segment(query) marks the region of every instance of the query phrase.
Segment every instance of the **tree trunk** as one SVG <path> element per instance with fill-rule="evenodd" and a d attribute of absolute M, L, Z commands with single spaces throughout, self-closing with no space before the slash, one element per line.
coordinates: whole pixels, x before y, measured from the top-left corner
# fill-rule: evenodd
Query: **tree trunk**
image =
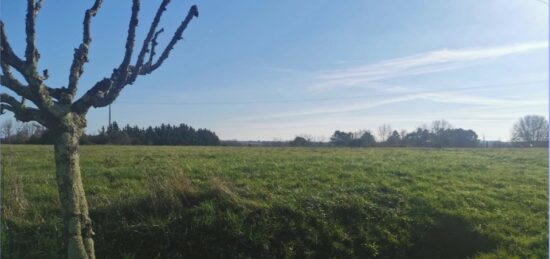
<path fill-rule="evenodd" d="M 82 131 L 73 127 L 75 129 L 59 133 L 54 144 L 55 151 L 56 171 L 56 177 L 62 210 L 64 226 L 64 237 L 65 245 L 69 259 L 78 258 L 92 259 L 95 258 L 94 245 L 92 238 L 93 233 L 91 220 L 89 216 L 88 206 L 83 187 L 80 170 L 80 165 L 78 147 L 79 138 Z"/>

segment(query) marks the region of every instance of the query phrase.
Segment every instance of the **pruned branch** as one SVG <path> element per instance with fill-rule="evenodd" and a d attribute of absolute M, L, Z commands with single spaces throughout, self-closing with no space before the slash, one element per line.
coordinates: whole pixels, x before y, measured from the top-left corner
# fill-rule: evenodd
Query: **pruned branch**
<path fill-rule="evenodd" d="M 27 0 L 27 11 L 25 27 L 26 33 L 26 47 L 25 51 L 26 63 L 33 68 L 33 72 L 36 72 L 37 63 L 40 56 L 37 49 L 35 45 L 35 23 L 36 17 L 42 4 L 42 0 L 37 3 L 36 4 L 35 0 Z"/>
<path fill-rule="evenodd" d="M 107 105 L 111 103 L 115 100 L 119 93 L 125 85 L 127 85 L 129 77 L 131 72 L 129 68 L 134 48 L 136 29 L 138 25 L 139 21 L 138 17 L 140 6 L 140 0 L 133 0 L 132 12 L 129 24 L 128 33 L 126 42 L 125 47 L 125 54 L 121 63 L 118 68 L 113 71 L 111 78 L 112 83 L 109 84 L 109 88 L 101 98 L 96 97 L 94 107 L 102 107 Z"/>
<path fill-rule="evenodd" d="M 138 18 L 140 6 L 140 0 L 133 0 L 132 11 L 128 29 L 128 33 L 125 46 L 125 54 L 121 63 L 118 68 L 113 71 L 109 84 L 104 78 L 98 85 L 101 89 L 94 97 L 94 107 L 102 107 L 112 103 L 120 91 L 127 83 L 129 77 L 130 71 L 129 69 L 134 47 L 136 30 L 139 22 Z M 103 88 L 108 87 L 107 90 L 103 91 Z"/>
<path fill-rule="evenodd" d="M 137 77 L 142 66 L 145 58 L 146 53 L 149 51 L 149 45 L 151 45 L 151 52 L 150 57 L 154 56 L 154 45 L 156 45 L 156 40 L 158 36 L 163 30 L 163 29 L 157 32 L 156 30 L 163 14 L 166 10 L 170 0 L 163 0 L 160 5 L 156 13 L 152 23 L 149 29 L 148 33 L 145 38 L 140 52 L 137 58 L 136 65 L 135 63 L 133 74 L 129 80 L 129 84 L 133 83 Z"/>
<path fill-rule="evenodd" d="M 42 6 L 43 0 L 38 0 L 38 2 L 36 2 L 35 6 L 34 15 L 36 16 L 40 10 Z"/>
<path fill-rule="evenodd" d="M 25 85 L 15 78 L 12 73 L 10 68 L 13 67 L 19 71 L 18 68 L 23 69 L 26 67 L 24 62 L 19 59 L 13 52 L 8 42 L 3 29 L 3 25 L 0 21 L 1 52 L 0 59 L 0 66 L 2 71 L 2 75 L 0 75 L 0 84 L 11 90 L 20 96 L 30 100 L 34 103 L 39 103 L 35 96 L 29 87 L 30 86 Z M 59 99 L 62 93 L 62 89 L 53 88 L 46 86 L 44 86 L 50 96 Z M 48 71 L 44 69 L 42 77 L 44 80 L 48 78 Z"/>
<path fill-rule="evenodd" d="M 118 69 L 121 76 L 118 80 L 121 80 L 124 78 L 124 82 L 128 73 L 128 70 L 133 52 L 135 40 L 135 32 L 139 22 L 138 17 L 140 6 L 140 0 L 133 0 L 132 11 L 131 18 L 130 19 L 128 33 L 126 42 L 125 47 L 125 54 L 123 60 Z"/>
<path fill-rule="evenodd" d="M 76 93 L 78 82 L 80 77 L 83 73 L 83 67 L 86 62 L 88 62 L 88 54 L 91 41 L 90 30 L 91 19 L 96 15 L 98 11 L 102 4 L 103 0 L 96 0 L 91 8 L 86 11 L 83 23 L 83 37 L 82 42 L 78 48 L 75 51 L 70 71 L 68 89 L 68 94 L 67 99 L 59 100 L 66 103 L 70 102 Z"/>
<path fill-rule="evenodd" d="M 174 34 L 171 40 L 164 50 L 159 58 L 155 63 L 150 65 L 146 70 L 140 71 L 140 74 L 144 75 L 152 72 L 162 65 L 163 61 L 167 59 L 170 52 L 174 47 L 177 42 L 183 38 L 182 36 L 184 31 L 193 17 L 199 17 L 198 8 L 194 4 L 188 12 L 187 16 L 182 22 Z"/>
<path fill-rule="evenodd" d="M 159 35 L 163 32 L 164 32 L 164 28 L 162 28 L 162 29 L 156 32 L 151 42 L 151 49 L 148 62 L 147 63 L 146 67 L 150 67 L 153 61 L 153 59 L 156 53 L 155 49 L 158 44 L 157 39 Z"/>
<path fill-rule="evenodd" d="M 46 121 L 41 111 L 37 109 L 28 107 L 25 106 L 23 100 L 19 101 L 10 95 L 5 93 L 0 93 L 0 101 L 2 113 L 4 109 L 5 110 L 11 111 L 14 115 L 16 119 L 23 122 L 36 121 L 44 125 Z"/>
<path fill-rule="evenodd" d="M 25 62 L 15 54 L 8 40 L 5 30 L 4 23 L 0 20 L 0 62 L 15 68 L 18 71 L 25 76 Z"/>
<path fill-rule="evenodd" d="M 118 96 L 121 91 L 125 86 L 133 83 L 138 75 L 145 75 L 151 73 L 162 65 L 177 42 L 182 39 L 183 33 L 192 19 L 199 16 L 197 7 L 193 4 L 185 18 L 179 26 L 168 44 L 157 61 L 153 63 L 153 58 L 155 54 L 155 48 L 158 35 L 163 32 L 163 29 L 156 31 L 162 15 L 170 1 L 164 0 L 159 7 L 137 58 L 137 62 L 132 67 L 130 64 L 132 55 L 134 50 L 135 32 L 139 21 L 138 16 L 140 4 L 140 0 L 133 0 L 132 13 L 129 25 L 124 58 L 118 68 L 115 69 L 109 78 L 104 78 L 98 82 L 71 106 L 72 111 L 81 114 L 85 114 L 90 107 L 103 107 L 112 103 Z M 144 64 L 146 52 L 150 52 L 148 62 Z M 152 50 L 148 50 L 150 44 Z"/>
<path fill-rule="evenodd" d="M 35 2 L 35 0 L 27 0 L 27 12 L 25 26 L 26 36 L 25 63 L 24 70 L 20 71 L 24 76 L 28 84 L 33 97 L 32 101 L 40 108 L 51 113 L 58 113 L 49 91 L 43 83 L 45 78 L 39 75 L 37 69 L 40 56 L 35 44 L 35 35 L 36 17 L 42 5 L 42 0 Z"/>
<path fill-rule="evenodd" d="M 100 101 L 105 99 L 107 92 L 111 87 L 114 81 L 110 78 L 104 78 L 98 82 L 89 90 L 85 94 L 72 104 L 71 110 L 79 114 L 85 114 L 91 106 L 98 107 L 103 107 L 108 105 L 109 103 L 103 105 Z"/>
<path fill-rule="evenodd" d="M 47 111 L 51 111 L 53 104 L 50 93 L 50 88 L 45 86 L 42 82 L 46 79 L 47 73 L 40 77 L 37 71 L 37 67 L 39 55 L 35 45 L 35 19 L 42 5 L 42 1 L 35 2 L 34 0 L 27 0 L 27 12 L 25 24 L 25 28 L 27 36 L 26 39 L 25 59 L 24 61 L 15 54 L 8 40 L 5 30 L 3 22 L 0 21 L 0 63 L 3 73 L 1 80 L 1 84 L 23 97 L 32 101 L 38 108 L 43 108 Z M 10 70 L 10 66 L 14 68 L 24 77 L 29 86 L 25 86 L 13 77 Z"/>
<path fill-rule="evenodd" d="M 67 93 L 68 89 L 66 87 L 56 88 L 45 86 L 46 89 L 51 97 L 56 99 L 59 100 L 66 98 Z"/>
<path fill-rule="evenodd" d="M 0 75 L 0 84 L 3 85 L 14 92 L 20 96 L 28 98 L 32 98 L 32 96 L 27 86 L 24 85 L 12 75 L 10 68 L 6 63 L 2 62 L 0 62 L 0 66 L 2 71 L 2 75 Z"/>

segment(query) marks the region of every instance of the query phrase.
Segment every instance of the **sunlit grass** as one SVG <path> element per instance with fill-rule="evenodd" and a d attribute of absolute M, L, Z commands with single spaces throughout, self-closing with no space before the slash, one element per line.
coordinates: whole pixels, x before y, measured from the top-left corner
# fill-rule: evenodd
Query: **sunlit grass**
<path fill-rule="evenodd" d="M 190 147 L 83 146 L 81 150 L 82 173 L 95 227 L 98 258 L 168 258 L 172 257 L 205 258 L 305 258 L 431 258 L 468 257 L 491 258 L 513 257 L 522 258 L 546 258 L 548 246 L 547 196 L 547 149 L 346 149 Z M 2 253 L 5 258 L 56 258 L 60 256 L 61 223 L 55 178 L 52 146 L 7 146 L 2 147 Z"/>

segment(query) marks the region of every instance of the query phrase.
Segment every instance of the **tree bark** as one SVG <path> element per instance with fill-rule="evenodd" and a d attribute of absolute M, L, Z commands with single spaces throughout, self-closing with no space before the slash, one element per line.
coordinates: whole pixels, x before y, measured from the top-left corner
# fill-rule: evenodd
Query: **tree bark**
<path fill-rule="evenodd" d="M 56 140 L 54 144 L 55 151 L 56 171 L 56 176 L 61 204 L 64 224 L 64 233 L 65 245 L 69 259 L 91 259 L 95 258 L 92 224 L 89 214 L 88 206 L 83 187 L 80 170 L 79 151 L 78 153 L 79 140 L 82 130 L 72 126 L 57 134 Z"/>

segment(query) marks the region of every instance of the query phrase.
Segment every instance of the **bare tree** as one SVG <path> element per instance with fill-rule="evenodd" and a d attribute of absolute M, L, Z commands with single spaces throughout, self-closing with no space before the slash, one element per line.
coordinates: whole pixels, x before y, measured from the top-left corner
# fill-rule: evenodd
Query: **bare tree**
<path fill-rule="evenodd" d="M 531 146 L 543 144 L 548 141 L 548 122 L 543 116 L 533 115 L 528 115 L 519 119 L 514 125 L 512 131 L 512 142 L 522 142 Z"/>
<path fill-rule="evenodd" d="M 13 133 L 13 128 L 14 128 L 12 120 L 7 120 L 3 122 L 1 126 L 1 129 L 4 139 L 8 141 L 9 144 Z"/>
<path fill-rule="evenodd" d="M 75 98 L 79 80 L 84 71 L 84 65 L 88 60 L 88 52 L 92 39 L 90 33 L 91 20 L 98 13 L 103 1 L 98 0 L 84 13 L 82 42 L 75 50 L 67 86 L 54 88 L 46 84 L 48 77 L 48 71 L 38 72 L 39 53 L 35 44 L 35 22 L 42 5 L 42 0 L 27 0 L 27 10 L 25 22 L 26 44 L 24 58 L 19 57 L 13 50 L 8 40 L 3 21 L 0 21 L 0 63 L 2 72 L 0 83 L 18 96 L 4 92 L 0 94 L 0 113 L 11 111 L 17 120 L 24 122 L 35 121 L 47 127 L 55 137 L 54 145 L 56 169 L 56 176 L 63 215 L 65 244 L 68 258 L 95 258 L 92 224 L 88 210 L 88 206 L 81 179 L 78 144 L 86 126 L 86 114 L 91 107 L 97 108 L 108 106 L 116 99 L 125 86 L 133 84 L 138 76 L 150 74 L 162 65 L 192 19 L 198 16 L 198 8 L 193 5 L 174 33 L 167 45 L 156 59 L 157 38 L 164 30 L 157 30 L 158 24 L 170 1 L 162 0 L 158 8 L 141 47 L 137 53 L 135 63 L 131 64 L 134 53 L 140 6 L 140 0 L 133 0 L 125 47 L 124 56 L 119 66 L 114 69 L 111 75 L 100 80 L 79 98 Z M 12 69 L 20 73 L 25 82 L 22 82 L 12 74 Z M 31 101 L 31 105 L 26 105 L 25 100 Z"/>
<path fill-rule="evenodd" d="M 418 128 L 424 130 L 428 130 L 429 128 L 428 129 L 428 124 L 424 123 L 422 125 L 418 126 Z"/>
<path fill-rule="evenodd" d="M 315 141 L 315 137 L 309 134 L 299 134 L 301 135 L 297 135 L 297 137 L 300 137 L 304 139 L 309 142 L 313 142 Z"/>
<path fill-rule="evenodd" d="M 28 122 L 26 123 L 18 123 L 16 127 L 14 136 L 12 138 L 13 143 L 15 143 L 19 144 L 28 142 L 30 138 L 38 132 L 40 125 L 34 122 Z"/>
<path fill-rule="evenodd" d="M 441 131 L 442 131 L 453 128 L 452 127 L 452 125 L 447 121 L 443 119 L 439 120 L 434 120 L 432 123 L 431 129 L 432 133 L 437 133 Z"/>
<path fill-rule="evenodd" d="M 379 141 L 382 142 L 386 141 L 391 135 L 392 134 L 392 130 L 391 126 L 387 124 L 382 124 L 384 125 L 379 126 L 377 130 Z"/>
<path fill-rule="evenodd" d="M 403 140 L 405 138 L 407 134 L 407 130 L 405 129 L 401 129 L 399 132 L 399 134 Z"/>
<path fill-rule="evenodd" d="M 15 136 L 15 143 L 22 143 L 30 137 L 29 135 L 31 132 L 31 128 L 29 123 L 18 123 L 17 127 L 16 125 Z"/>

